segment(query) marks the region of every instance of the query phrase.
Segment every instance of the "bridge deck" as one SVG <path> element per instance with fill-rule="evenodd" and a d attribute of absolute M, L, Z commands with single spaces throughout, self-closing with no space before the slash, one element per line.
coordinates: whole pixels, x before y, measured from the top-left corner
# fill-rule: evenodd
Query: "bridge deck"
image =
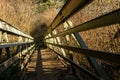
<path fill-rule="evenodd" d="M 30 62 L 27 66 L 26 79 L 27 80 L 65 80 L 65 78 L 68 80 L 68 79 L 66 78 L 70 78 L 69 80 L 71 79 L 72 76 L 72 80 L 74 80 L 74 77 L 68 73 L 67 68 L 59 61 L 61 60 L 56 59 L 54 55 L 53 57 L 51 53 L 48 49 L 43 49 L 39 51 L 36 50 L 32 57 Z"/>

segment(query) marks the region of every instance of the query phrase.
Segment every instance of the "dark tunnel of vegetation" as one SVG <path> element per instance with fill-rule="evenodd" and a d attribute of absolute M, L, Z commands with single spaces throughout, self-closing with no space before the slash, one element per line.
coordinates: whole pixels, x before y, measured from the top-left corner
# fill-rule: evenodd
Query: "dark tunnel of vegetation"
<path fill-rule="evenodd" d="M 31 31 L 30 35 L 34 38 L 34 41 L 36 45 L 41 47 L 44 46 L 44 41 L 43 41 L 45 30 L 46 32 L 47 25 L 44 23 L 40 24 L 37 24 L 35 28 Z"/>

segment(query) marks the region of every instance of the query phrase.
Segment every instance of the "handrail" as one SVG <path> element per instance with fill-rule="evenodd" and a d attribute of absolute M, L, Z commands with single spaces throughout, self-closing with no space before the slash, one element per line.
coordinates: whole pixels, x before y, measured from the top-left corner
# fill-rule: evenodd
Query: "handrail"
<path fill-rule="evenodd" d="M 10 47 L 22 45 L 27 44 L 33 44 L 33 42 L 15 42 L 17 43 L 12 43 L 4 44 L 0 44 L 0 49 Z"/>
<path fill-rule="evenodd" d="M 68 0 L 66 3 L 59 12 L 58 14 L 51 24 L 48 28 L 45 34 L 45 36 L 52 31 L 58 26 L 66 20 L 71 16 L 73 15 L 81 9 L 85 7 L 87 5 L 92 1 L 94 0 Z"/>
<path fill-rule="evenodd" d="M 25 55 L 28 51 L 33 49 L 34 47 L 34 45 L 31 46 L 21 52 L 18 52 L 15 56 L 11 57 L 2 63 L 0 65 L 0 73 L 1 73 L 7 69 L 8 68 L 14 63 L 18 60 L 20 59 L 20 55 L 24 55 L 22 53 L 23 51 Z M 22 43 L 21 45 L 23 45 Z M 20 44 L 19 43 L 19 45 L 20 45 Z"/>
<path fill-rule="evenodd" d="M 8 38 L 7 33 L 16 35 L 18 36 L 18 40 L 16 43 L 16 41 L 12 43 L 8 41 L 5 42 L 1 40 L 0 49 L 0 56 L 4 54 L 3 52 L 2 54 L 2 51 L 6 52 L 6 58 L 5 56 L 4 60 L 1 60 L 0 69 L 0 73 L 4 72 L 6 69 L 7 69 L 18 60 L 21 60 L 22 56 L 23 55 L 27 55 L 26 60 L 24 61 L 28 61 L 28 59 L 27 59 L 30 55 L 31 54 L 30 52 L 28 57 L 28 54 L 27 54 L 29 50 L 33 49 L 34 45 L 32 44 L 34 44 L 33 39 L 32 37 L 22 32 L 8 23 L 0 19 L 0 30 L 1 32 L 0 37 L 3 37 L 4 36 L 7 41 L 7 38 Z M 14 47 L 16 47 L 14 51 L 16 52 L 12 53 L 10 50 Z M 25 40 L 25 42 L 22 41 L 22 38 L 26 39 Z M 25 66 L 23 65 L 22 65 L 21 69 Z M 5 35 L 4 33 L 5 31 Z"/>
<path fill-rule="evenodd" d="M 5 21 L 4 22 L 1 18 L 0 21 L 0 30 L 4 31 L 17 35 L 22 36 L 26 38 L 33 39 L 32 37 L 22 32 L 21 31 L 14 27 L 10 24 Z"/>
<path fill-rule="evenodd" d="M 55 35 L 50 36 L 52 37 L 47 37 L 46 39 L 54 38 L 59 36 L 63 36 L 69 34 L 71 34 L 77 32 L 84 31 L 97 28 L 102 27 L 106 27 L 108 25 L 116 24 L 120 23 L 120 18 L 119 20 L 120 16 L 120 9 L 118 9 L 116 10 L 111 12 L 107 14 L 103 15 L 99 17 L 89 21 L 79 25 L 67 30 Z"/>
<path fill-rule="evenodd" d="M 84 49 L 82 48 L 69 46 L 56 44 L 50 43 L 45 42 L 48 44 L 58 47 L 66 49 L 71 51 L 76 52 L 80 54 L 82 54 L 88 56 L 89 56 L 97 58 L 111 62 L 115 63 L 120 64 L 120 54 L 115 53 L 117 54 L 114 53 L 101 51 L 100 51 L 88 49 Z"/>

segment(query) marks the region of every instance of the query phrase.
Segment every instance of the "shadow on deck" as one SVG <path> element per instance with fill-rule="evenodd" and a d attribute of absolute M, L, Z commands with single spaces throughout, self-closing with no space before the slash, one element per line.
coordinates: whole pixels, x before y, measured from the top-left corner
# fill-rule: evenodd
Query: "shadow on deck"
<path fill-rule="evenodd" d="M 74 77 L 72 75 L 70 75 L 67 69 L 67 67 L 64 67 L 66 66 L 62 64 L 59 59 L 58 59 L 50 53 L 52 52 L 48 50 L 50 49 L 42 49 L 40 50 L 36 50 L 33 55 L 30 62 L 27 66 L 26 79 L 24 80 L 71 80 L 71 76 L 72 76 L 72 79 L 72 80 L 76 80 L 77 79 L 73 79 Z"/>

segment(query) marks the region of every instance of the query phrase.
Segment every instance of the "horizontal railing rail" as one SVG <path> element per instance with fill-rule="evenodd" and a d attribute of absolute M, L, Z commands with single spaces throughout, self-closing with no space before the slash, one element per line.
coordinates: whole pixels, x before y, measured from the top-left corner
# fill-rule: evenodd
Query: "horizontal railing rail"
<path fill-rule="evenodd" d="M 79 10 L 83 8 L 87 5 L 92 1 L 94 0 L 68 0 L 66 3 L 59 12 L 58 14 L 51 24 L 48 28 L 45 34 L 45 36 L 49 33 L 51 32 L 57 27 L 71 16 L 78 12 Z"/>
<path fill-rule="evenodd" d="M 83 67 L 79 65 L 78 65 L 71 60 L 65 57 L 56 51 L 51 48 L 49 48 L 49 49 L 62 58 L 74 66 L 81 71 L 85 73 L 91 77 L 92 78 L 96 80 L 102 80 L 102 77 L 101 79 L 98 75 L 97 77 L 94 73 L 92 73 Z"/>
<path fill-rule="evenodd" d="M 115 63 L 120 64 L 120 60 L 119 57 L 120 59 L 120 54 L 115 53 L 117 54 L 114 53 L 101 51 L 88 49 L 84 49 L 79 47 L 75 47 L 63 45 L 61 45 L 50 43 L 45 43 L 48 44 L 53 45 L 53 46 L 66 49 L 71 51 L 76 52 L 80 54 L 82 54 L 88 56 L 94 57 L 97 58 L 108 61 Z"/>
<path fill-rule="evenodd" d="M 14 34 L 20 36 L 31 39 L 34 39 L 29 35 L 28 35 L 22 32 L 16 28 L 14 27 L 10 24 L 0 19 L 0 30 Z"/>
<path fill-rule="evenodd" d="M 4 44 L 0 44 L 0 49 L 10 47 L 16 46 L 29 44 L 33 44 L 35 42 L 18 42 L 14 43 L 10 43 Z"/>
<path fill-rule="evenodd" d="M 109 26 L 107 25 L 118 24 L 120 23 L 120 18 L 119 20 L 120 14 L 120 9 L 117 10 L 113 11 L 107 14 L 103 15 L 99 17 L 89 21 L 79 25 L 67 30 L 55 35 L 50 36 L 52 37 L 48 37 L 45 39 L 55 38 L 56 37 L 63 36 L 68 34 L 72 34 L 72 33 L 84 31 L 97 28 Z"/>
<path fill-rule="evenodd" d="M 0 64 L 0 73 L 1 73 L 10 67 L 12 64 L 14 64 L 17 60 L 21 60 L 23 54 L 24 56 L 27 55 L 28 52 L 30 51 L 33 50 L 34 46 L 33 43 L 5 44 L 3 46 L 0 46 L 1 49 L 1 52 L 2 52 L 2 49 L 5 48 L 6 51 L 7 53 L 8 58 L 5 61 L 1 62 L 1 64 Z M 11 53 L 10 48 L 16 46 L 17 47 L 15 51 L 16 52 L 15 55 L 12 55 L 13 53 Z M 1 53 L 1 54 L 3 54 Z M 30 53 L 31 54 L 31 53 Z M 23 66 L 22 67 L 23 67 Z"/>
<path fill-rule="evenodd" d="M 18 63 L 20 68 L 21 68 L 22 71 L 28 62 L 29 60 L 29 59 L 33 53 L 33 51 L 35 48 L 34 41 L 33 43 L 33 38 L 31 36 L 24 33 L 19 30 L 8 23 L 0 19 L 0 74 L 1 74 L 10 68 L 13 64 Z M 10 41 L 8 40 L 11 39 Z M 13 40 L 14 39 L 16 40 Z"/>

